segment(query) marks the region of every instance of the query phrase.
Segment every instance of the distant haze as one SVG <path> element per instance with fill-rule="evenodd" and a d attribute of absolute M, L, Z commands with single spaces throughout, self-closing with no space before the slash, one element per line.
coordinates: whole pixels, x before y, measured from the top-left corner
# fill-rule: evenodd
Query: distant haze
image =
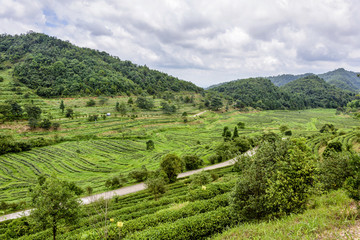
<path fill-rule="evenodd" d="M 200 0 L 195 1 L 177 0 L 135 0 L 131 1 L 117 0 L 93 0 L 89 1 L 77 0 L 49 1 L 2 0 L 0 11 L 0 33 L 19 34 L 29 31 L 42 32 L 71 42 L 79 46 L 98 49 L 127 60 L 165 72 L 203 87 L 240 78 L 263 76 L 272 76 L 285 73 L 298 74 L 310 72 L 315 74 L 324 73 L 341 67 L 356 72 L 360 72 L 360 32 L 358 26 L 360 19 L 360 2 L 353 0 L 306 0 L 302 1 L 290 0 L 262 0 L 248 1 L 214 0 L 210 1 Z"/>

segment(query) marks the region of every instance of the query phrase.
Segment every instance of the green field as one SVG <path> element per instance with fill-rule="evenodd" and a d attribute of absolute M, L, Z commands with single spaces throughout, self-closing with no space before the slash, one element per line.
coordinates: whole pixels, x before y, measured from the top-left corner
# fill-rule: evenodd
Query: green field
<path fill-rule="evenodd" d="M 240 121 L 245 122 L 246 128 L 238 130 L 240 135 L 252 136 L 271 131 L 279 133 L 279 126 L 286 125 L 290 128 L 295 136 L 309 137 L 308 143 L 316 152 L 323 142 L 324 136 L 329 140 L 337 139 L 345 143 L 350 143 L 354 140 L 359 123 L 355 119 L 340 115 L 335 115 L 335 110 L 321 109 L 314 109 L 302 111 L 270 111 L 243 113 L 236 111 L 221 113 L 208 112 L 196 118 L 189 117 L 189 123 L 183 123 L 180 114 L 170 116 L 159 113 L 155 116 L 149 115 L 145 113 L 135 119 L 130 119 L 129 117 L 111 116 L 106 119 L 88 123 L 87 118 L 61 119 L 61 129 L 57 131 L 19 131 L 10 127 L 1 129 L 1 133 L 13 135 L 17 138 L 33 138 L 37 137 L 52 138 L 63 138 L 63 142 L 50 146 L 38 148 L 25 152 L 7 154 L 0 156 L 0 166 L 1 175 L 0 188 L 2 192 L 0 201 L 16 201 L 24 198 L 30 186 L 35 183 L 38 175 L 55 173 L 59 178 L 74 181 L 82 187 L 92 186 L 95 192 L 105 191 L 104 182 L 110 177 L 121 174 L 125 175 L 130 171 L 144 165 L 149 169 L 157 169 L 161 158 L 168 153 L 175 153 L 180 156 L 187 154 L 195 154 L 204 159 L 206 163 L 209 156 L 213 154 L 216 147 L 222 140 L 221 134 L 224 126 L 229 126 L 230 130 Z M 320 134 L 319 129 L 326 123 L 333 123 L 343 135 Z M 146 151 L 146 143 L 150 138 L 155 142 L 155 149 L 151 151 Z M 188 105 L 189 115 L 200 111 Z M 26 122 L 15 123 L 26 129 Z M 98 107 L 86 109 L 94 112 Z M 55 101 L 59 100 L 47 100 L 48 102 Z M 77 99 L 72 101 L 81 101 Z"/>

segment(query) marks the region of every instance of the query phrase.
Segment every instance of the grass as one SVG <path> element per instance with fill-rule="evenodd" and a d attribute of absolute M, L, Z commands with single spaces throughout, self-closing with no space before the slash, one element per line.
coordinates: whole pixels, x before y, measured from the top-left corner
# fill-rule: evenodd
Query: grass
<path fill-rule="evenodd" d="M 249 223 L 244 223 L 239 225 L 213 237 L 212 240 L 235 239 L 344 239 L 345 237 L 344 232 L 350 227 L 358 223 L 356 222 L 357 212 L 353 202 L 348 198 L 344 191 L 339 190 L 313 199 L 309 208 L 303 214 L 293 215 L 277 220 L 265 221 Z M 350 237 L 349 239 L 354 239 Z"/>

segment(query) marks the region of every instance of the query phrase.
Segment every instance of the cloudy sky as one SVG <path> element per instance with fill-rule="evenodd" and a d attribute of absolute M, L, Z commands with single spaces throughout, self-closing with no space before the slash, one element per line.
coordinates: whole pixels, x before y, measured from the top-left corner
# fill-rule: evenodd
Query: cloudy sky
<path fill-rule="evenodd" d="M 79 46 L 97 49 L 141 65 L 146 65 L 204 87 L 221 82 L 248 77 L 276 75 L 286 73 L 298 74 L 307 72 L 322 73 L 341 67 L 354 71 L 360 71 L 360 1 L 352 0 L 194 0 L 65 0 L 58 1 L 50 0 L 0 0 L 0 33 L 15 34 L 25 33 L 30 30 L 47 34 L 73 43 Z"/>

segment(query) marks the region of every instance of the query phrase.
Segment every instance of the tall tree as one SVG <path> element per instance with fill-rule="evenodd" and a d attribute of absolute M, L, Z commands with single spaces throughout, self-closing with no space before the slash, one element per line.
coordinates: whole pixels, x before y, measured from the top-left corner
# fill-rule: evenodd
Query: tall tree
<path fill-rule="evenodd" d="M 65 106 L 63 100 L 61 100 L 60 107 L 59 107 L 61 110 L 63 114 L 64 112 Z"/>
<path fill-rule="evenodd" d="M 31 204 L 34 208 L 31 212 L 30 217 L 43 228 L 50 227 L 52 230 L 54 240 L 56 239 L 57 231 L 60 225 L 67 224 L 72 224 L 76 223 L 79 218 L 80 212 L 80 203 L 76 196 L 75 192 L 70 189 L 68 183 L 60 180 L 55 177 L 45 178 L 45 182 L 43 179 L 39 179 L 39 183 L 37 184 L 35 188 L 30 190 Z"/>

